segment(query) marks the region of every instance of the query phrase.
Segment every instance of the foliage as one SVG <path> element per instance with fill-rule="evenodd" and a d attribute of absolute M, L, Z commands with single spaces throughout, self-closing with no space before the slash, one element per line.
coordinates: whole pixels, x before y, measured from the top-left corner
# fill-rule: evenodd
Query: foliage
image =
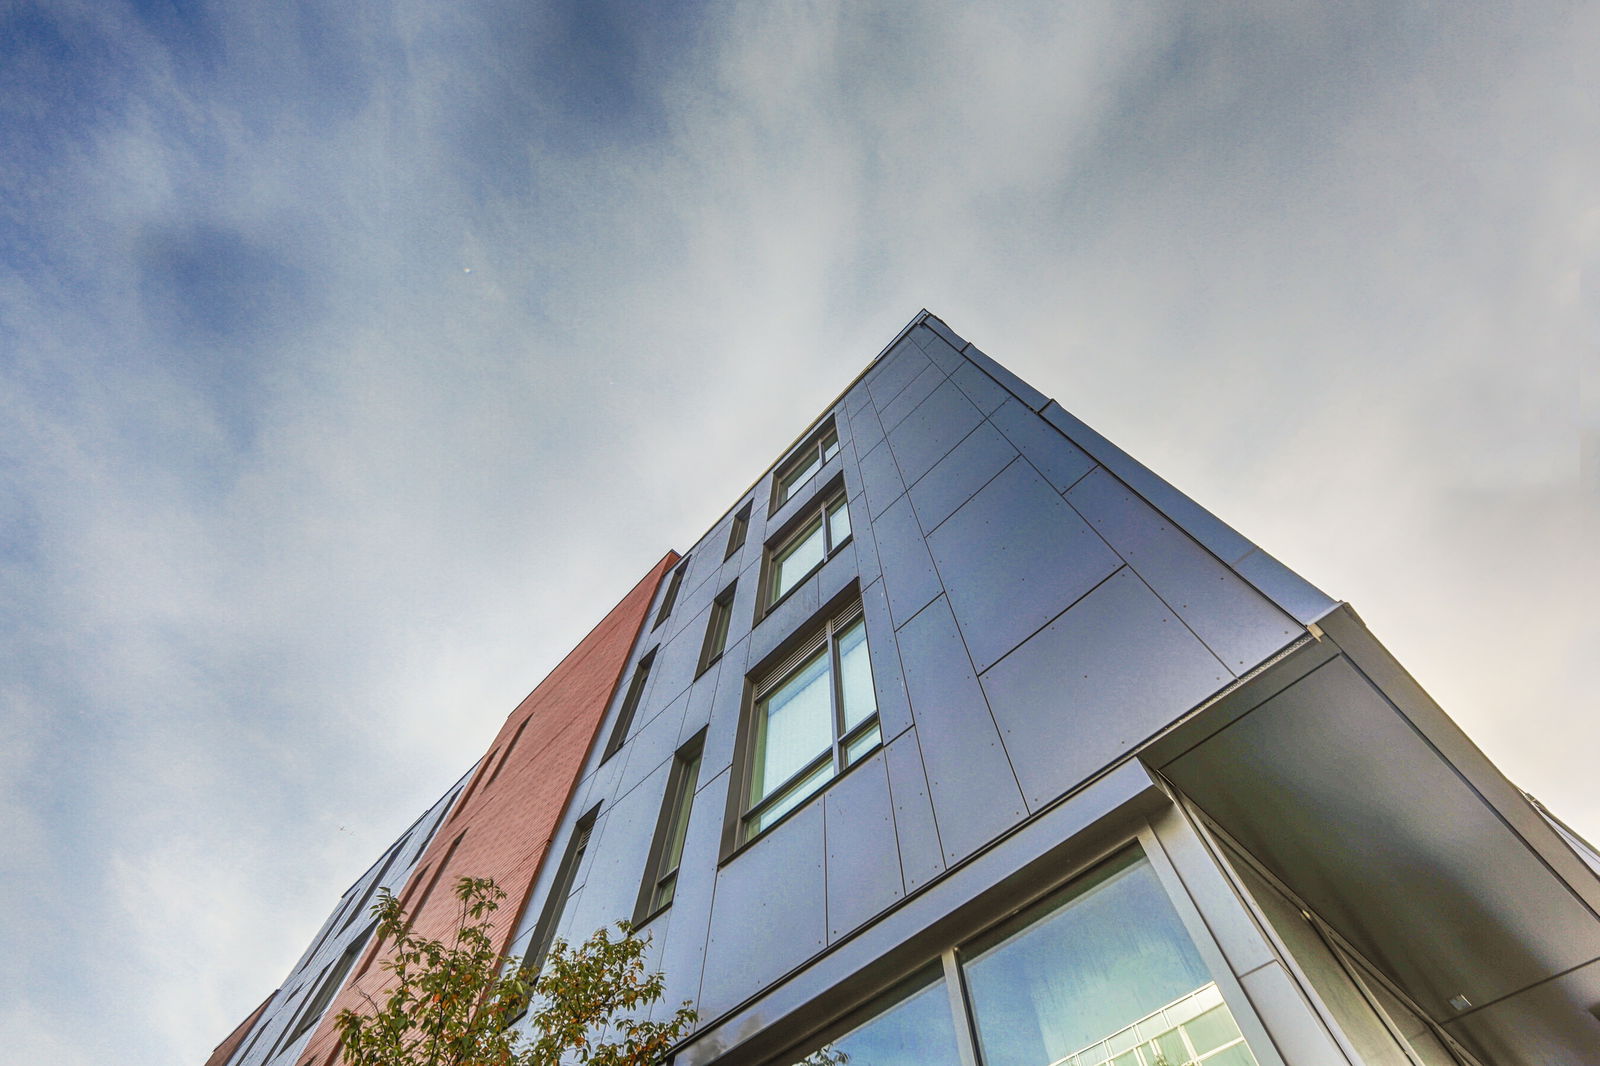
<path fill-rule="evenodd" d="M 563 1061 L 600 1066 L 652 1066 L 685 1034 L 696 1017 L 686 1003 L 665 1021 L 640 1020 L 662 995 L 663 975 L 646 973 L 643 955 L 647 944 L 621 922 L 614 937 L 604 928 L 575 948 L 557 939 L 539 971 L 496 952 L 490 934 L 492 915 L 506 895 L 490 879 L 463 878 L 453 888 L 461 909 L 449 942 L 416 937 L 396 897 L 384 889 L 373 908 L 379 936 L 395 946 L 383 966 L 394 978 L 383 1005 L 367 996 L 371 1015 L 344 1009 L 336 1018 L 344 1062 L 353 1066 L 556 1066 Z M 526 1011 L 528 1024 L 511 1028 Z"/>

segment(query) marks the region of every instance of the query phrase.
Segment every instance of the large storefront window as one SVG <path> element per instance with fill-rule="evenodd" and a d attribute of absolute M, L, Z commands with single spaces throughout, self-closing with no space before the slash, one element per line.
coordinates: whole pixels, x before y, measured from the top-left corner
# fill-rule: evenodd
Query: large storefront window
<path fill-rule="evenodd" d="M 865 1022 L 822 1044 L 805 1057 L 786 1056 L 784 1066 L 956 1066 L 962 1062 L 955 1034 L 965 1029 L 977 1037 L 978 1066 L 1257 1066 L 1256 1060 L 1153 869 L 1137 847 L 1130 847 L 1070 885 L 971 942 L 943 953 L 943 971 L 934 965 Z M 944 974 L 958 971 L 962 990 L 953 1000 Z"/>
<path fill-rule="evenodd" d="M 961 1066 L 947 989 L 942 974 L 931 971 L 909 987 L 914 991 L 870 1020 L 822 1046 L 796 1062 L 793 1066 Z"/>
<path fill-rule="evenodd" d="M 1255 1066 L 1254 1058 L 1153 870 L 1137 850 L 1131 849 L 1057 895 L 1026 911 L 960 953 L 984 1066 L 1186 1066 Z"/>

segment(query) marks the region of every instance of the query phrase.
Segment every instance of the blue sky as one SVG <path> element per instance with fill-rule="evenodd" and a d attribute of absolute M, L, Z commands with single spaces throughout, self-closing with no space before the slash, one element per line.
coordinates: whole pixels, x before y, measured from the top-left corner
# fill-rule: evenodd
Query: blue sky
<path fill-rule="evenodd" d="M 1596 587 L 1600 213 L 1594 72 L 1600 13 L 1577 5 L 897 5 L 414 3 L 17 2 L 0 6 L 0 826 L 1 1043 L 21 1062 L 196 1062 L 280 980 L 347 883 L 478 755 L 510 708 L 668 547 L 689 545 L 919 307 L 932 311 L 1335 596 L 1346 599 L 1501 768 L 1592 837 L 1600 837 L 1590 606 Z"/>

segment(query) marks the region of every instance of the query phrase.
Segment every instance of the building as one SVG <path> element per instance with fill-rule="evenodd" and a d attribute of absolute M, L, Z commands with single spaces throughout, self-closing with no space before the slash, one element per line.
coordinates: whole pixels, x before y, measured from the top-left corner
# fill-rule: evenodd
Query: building
<path fill-rule="evenodd" d="M 923 311 L 679 560 L 670 554 L 610 617 L 609 654 L 570 698 L 555 674 L 545 700 L 572 715 L 585 749 L 563 748 L 563 802 L 542 798 L 549 834 L 493 834 L 516 805 L 473 815 L 495 861 L 526 872 L 528 891 L 504 934 L 514 952 L 539 957 L 555 936 L 577 939 L 619 917 L 636 921 L 668 983 L 662 1011 L 692 999 L 701 1021 L 674 1059 L 683 1066 L 775 1066 L 845 1057 L 856 1066 L 1147 1066 L 1600 1063 L 1600 856 L 1498 773 L 1344 605 L 1331 599 Z M 483 803 L 513 749 L 535 775 L 543 752 L 517 742 L 515 713 L 456 804 Z M 266 1059 L 246 1024 L 227 1063 L 331 1062 L 327 1023 Z M 405 892 L 469 870 L 458 829 L 446 821 Z M 271 1005 L 252 1027 L 283 1026 Z"/>

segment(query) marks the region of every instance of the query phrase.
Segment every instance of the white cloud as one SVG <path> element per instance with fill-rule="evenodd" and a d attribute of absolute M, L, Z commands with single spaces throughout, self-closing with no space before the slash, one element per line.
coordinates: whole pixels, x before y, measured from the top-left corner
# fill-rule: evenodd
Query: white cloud
<path fill-rule="evenodd" d="M 19 533 L 0 557 L 5 631 L 20 650 L 5 720 L 18 752 L 56 776 L 0 807 L 34 844 L 22 860 L 75 881 L 37 955 L 92 973 L 92 998 L 121 1001 L 123 1061 L 196 1061 L 277 982 L 347 882 L 472 760 L 511 707 L 667 547 L 687 545 L 923 304 L 1361 614 L 1510 775 L 1593 836 L 1600 814 L 1578 754 L 1600 742 L 1583 674 L 1581 590 L 1595 575 L 1593 529 L 1575 482 L 1577 357 L 1595 346 L 1572 282 L 1594 258 L 1594 153 L 1570 79 L 1597 40 L 1595 17 L 1528 8 L 1511 24 L 1468 14 L 1267 6 L 1260 11 L 958 5 L 908 18 L 755 5 L 716 10 L 682 45 L 638 48 L 633 72 L 649 98 L 637 122 L 598 105 L 591 134 L 537 93 L 542 16 L 481 6 L 326 16 L 308 28 L 262 12 L 219 12 L 187 34 L 92 4 L 74 32 L 115 45 L 59 83 L 9 83 L 13 100 L 54 100 L 51 151 L 0 158 L 11 229 L 35 258 L 0 276 L 0 470 Z M 90 1046 L 12 1015 L 0 1024 L 67 1063 Z M 50 995 L 29 962 L 0 991 Z M 114 925 L 120 970 L 87 966 Z"/>

